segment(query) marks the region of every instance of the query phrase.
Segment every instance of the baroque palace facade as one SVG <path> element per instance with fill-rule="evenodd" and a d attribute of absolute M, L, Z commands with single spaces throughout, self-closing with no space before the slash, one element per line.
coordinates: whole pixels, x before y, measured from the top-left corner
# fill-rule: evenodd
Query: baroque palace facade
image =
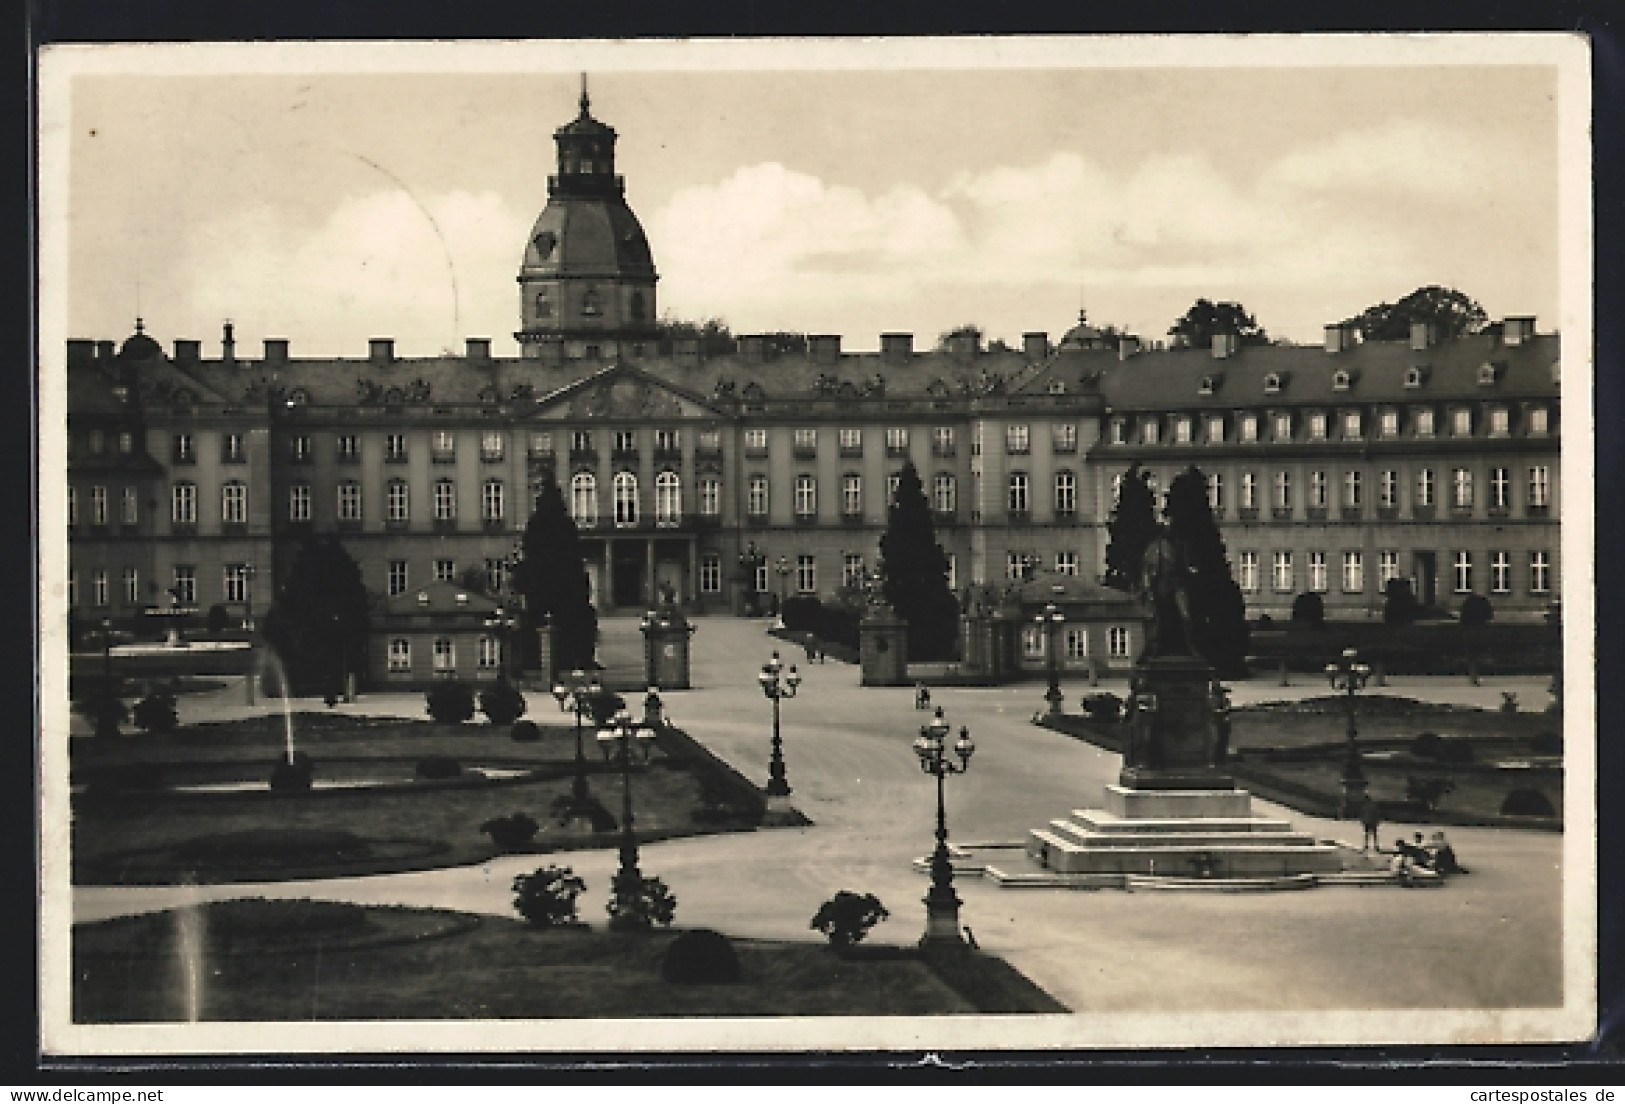
<path fill-rule="evenodd" d="M 500 595 L 540 480 L 553 473 L 582 531 L 598 609 L 643 609 L 667 586 L 693 611 L 744 610 L 748 593 L 828 593 L 875 567 L 891 489 L 905 459 L 918 468 L 957 587 L 1053 574 L 1098 579 L 1117 480 L 1136 462 L 1162 487 L 1190 463 L 1201 467 L 1249 613 L 1286 616 L 1297 593 L 1322 592 L 1329 618 L 1380 617 L 1384 580 L 1409 577 L 1423 602 L 1454 608 L 1468 592 L 1489 595 L 1500 618 L 1543 614 L 1559 593 L 1559 341 L 1526 318 L 1507 318 L 1495 333 L 1439 342 L 1422 326 L 1405 342 L 1359 342 L 1348 327 L 1328 326 L 1324 346 L 1241 346 L 1222 336 L 1209 348 L 1143 348 L 1080 323 L 1057 340 L 1029 332 L 1018 350 L 986 350 L 968 338 L 933 351 L 916 350 L 911 334 L 880 334 L 878 352 L 843 351 L 840 336 L 810 335 L 805 353 L 779 354 L 768 337 L 741 336 L 736 354 L 706 357 L 697 340 L 659 341 L 654 256 L 614 170 L 615 131 L 592 117 L 584 93 L 579 116 L 555 132 L 559 168 L 522 254 L 519 358 L 493 358 L 488 339 L 469 339 L 463 356 L 398 357 L 390 339 L 372 338 L 366 358 L 295 358 L 286 339 L 265 339 L 256 356 L 239 351 L 228 322 L 217 357 L 182 339 L 167 352 L 140 325 L 126 341 L 68 341 L 70 602 L 80 617 L 132 626 L 151 608 L 224 606 L 234 621 L 262 613 L 307 533 L 338 534 L 385 610 L 455 592 L 472 567 Z M 374 641 L 374 665 L 382 675 L 495 668 L 497 646 L 482 637 L 474 658 Z M 1096 646 L 1127 649 L 1126 631 Z"/>

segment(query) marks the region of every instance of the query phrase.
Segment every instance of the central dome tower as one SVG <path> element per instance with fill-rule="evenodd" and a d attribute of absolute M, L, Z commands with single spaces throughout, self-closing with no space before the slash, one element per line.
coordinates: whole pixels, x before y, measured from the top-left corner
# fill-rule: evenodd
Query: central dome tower
<path fill-rule="evenodd" d="M 521 290 L 521 330 L 515 333 L 525 357 L 577 359 L 639 355 L 656 340 L 655 266 L 644 231 L 624 199 L 624 179 L 615 173 L 615 129 L 592 118 L 584 75 L 578 117 L 555 131 L 557 173 L 548 179 L 548 201 L 529 233 L 518 277 Z"/>

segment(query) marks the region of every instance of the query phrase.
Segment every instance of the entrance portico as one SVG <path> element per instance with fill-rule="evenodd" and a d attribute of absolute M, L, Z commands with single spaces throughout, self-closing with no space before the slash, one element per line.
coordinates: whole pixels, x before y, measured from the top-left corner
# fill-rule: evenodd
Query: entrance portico
<path fill-rule="evenodd" d="M 629 533 L 625 535 L 596 535 L 583 538 L 584 559 L 591 587 L 593 605 L 601 612 L 622 608 L 646 609 L 656 605 L 662 588 L 669 589 L 678 603 L 692 602 L 698 594 L 698 572 L 697 537 L 693 534 Z"/>

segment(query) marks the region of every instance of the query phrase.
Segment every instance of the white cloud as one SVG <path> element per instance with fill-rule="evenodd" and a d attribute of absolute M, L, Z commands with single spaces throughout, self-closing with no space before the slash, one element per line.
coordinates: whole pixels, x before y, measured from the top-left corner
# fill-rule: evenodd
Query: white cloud
<path fill-rule="evenodd" d="M 1469 136 L 1412 120 L 1395 120 L 1381 127 L 1345 133 L 1289 154 L 1267 169 L 1262 185 L 1290 190 L 1364 192 L 1445 200 L 1467 197 L 1482 188 L 1486 175 L 1494 170 L 1494 153 Z"/>

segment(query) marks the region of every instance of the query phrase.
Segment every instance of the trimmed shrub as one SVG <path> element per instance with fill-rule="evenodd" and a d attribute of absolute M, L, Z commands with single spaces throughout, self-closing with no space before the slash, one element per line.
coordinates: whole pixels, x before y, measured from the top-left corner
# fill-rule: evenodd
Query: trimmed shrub
<path fill-rule="evenodd" d="M 858 944 L 875 925 L 888 917 L 890 913 L 873 894 L 858 894 L 843 889 L 833 897 L 822 904 L 808 926 L 824 933 L 831 946 L 842 949 Z"/>
<path fill-rule="evenodd" d="M 160 689 L 153 691 L 136 704 L 132 713 L 133 720 L 137 727 L 151 734 L 166 734 L 174 731 L 178 724 L 176 696 L 168 690 Z"/>
<path fill-rule="evenodd" d="M 668 946 L 662 960 L 661 975 L 667 982 L 675 984 L 725 984 L 737 982 L 740 976 L 740 966 L 737 954 L 726 936 L 711 929 L 697 929 L 681 933 Z"/>
<path fill-rule="evenodd" d="M 298 791 L 311 789 L 314 770 L 314 763 L 306 754 L 296 751 L 291 760 L 280 760 L 273 767 L 269 782 L 272 791 Z"/>
<path fill-rule="evenodd" d="M 578 923 L 577 898 L 586 887 L 584 881 L 575 875 L 570 867 L 546 866 L 533 872 L 516 876 L 512 884 L 514 895 L 514 907 L 527 922 L 536 927 L 555 927 Z"/>
<path fill-rule="evenodd" d="M 116 694 L 99 691 L 81 700 L 76 707 L 78 712 L 93 724 L 95 735 L 119 735 L 119 726 L 129 720 L 129 710 Z"/>
<path fill-rule="evenodd" d="M 527 703 L 523 694 L 505 679 L 500 679 L 479 692 L 479 708 L 493 725 L 510 725 L 524 715 Z"/>
<path fill-rule="evenodd" d="M 462 773 L 459 761 L 447 756 L 427 756 L 417 761 L 414 772 L 416 777 L 422 779 L 447 779 L 457 777 Z"/>
<path fill-rule="evenodd" d="M 587 706 L 595 724 L 601 727 L 609 723 L 618 712 L 626 707 L 626 699 L 620 695 L 606 690 L 587 698 Z"/>
<path fill-rule="evenodd" d="M 1099 692 L 1087 695 L 1081 701 L 1082 710 L 1092 719 L 1103 722 L 1115 722 L 1121 717 L 1123 709 L 1123 701 L 1118 695 L 1108 692 Z"/>
<path fill-rule="evenodd" d="M 795 595 L 784 599 L 782 606 L 782 615 L 785 628 L 791 631 L 818 631 L 822 610 L 822 602 L 815 596 Z"/>
<path fill-rule="evenodd" d="M 516 812 L 508 816 L 488 819 L 480 827 L 481 832 L 490 836 L 495 846 L 501 851 L 511 853 L 527 849 L 540 827 L 534 819 L 521 812 Z"/>
<path fill-rule="evenodd" d="M 618 820 L 596 797 L 589 795 L 586 802 L 586 810 L 589 817 L 592 831 L 598 833 L 615 831 L 619 826 Z M 550 809 L 551 815 L 562 825 L 566 823 L 573 802 L 571 794 L 560 794 L 553 802 Z"/>
<path fill-rule="evenodd" d="M 1500 809 L 1501 815 L 1514 816 L 1556 816 L 1556 810 L 1549 798 L 1541 791 L 1531 788 L 1522 788 L 1511 791 L 1503 801 Z"/>
<path fill-rule="evenodd" d="M 461 724 L 472 718 L 475 711 L 475 699 L 473 690 L 469 685 L 460 681 L 439 682 L 426 692 L 426 710 L 435 722 L 450 724 Z"/>
<path fill-rule="evenodd" d="M 612 879 L 612 894 L 606 907 L 613 927 L 646 929 L 654 924 L 669 926 L 674 918 L 677 900 L 659 877 L 640 877 L 624 908 L 622 901 L 623 874 L 619 869 Z"/>
<path fill-rule="evenodd" d="M 205 624 L 206 631 L 213 635 L 221 634 L 229 627 L 230 621 L 229 612 L 223 604 L 216 603 L 209 608 L 206 615 Z"/>
<path fill-rule="evenodd" d="M 1444 742 L 1442 737 L 1435 733 L 1425 732 L 1420 734 L 1411 741 L 1409 752 L 1413 757 L 1434 760 L 1440 759 Z"/>
<path fill-rule="evenodd" d="M 1445 796 L 1455 788 L 1453 781 L 1447 777 L 1409 775 L 1406 782 L 1408 800 L 1430 812 L 1435 811 Z"/>
<path fill-rule="evenodd" d="M 1463 627 L 1475 627 L 1489 623 L 1493 616 L 1493 608 L 1489 599 L 1481 594 L 1470 594 L 1463 600 L 1460 611 L 1460 622 Z"/>
<path fill-rule="evenodd" d="M 541 730 L 533 721 L 521 720 L 514 723 L 510 731 L 511 738 L 517 742 L 538 742 L 541 738 Z"/>
<path fill-rule="evenodd" d="M 1415 596 L 1408 579 L 1392 578 L 1385 583 L 1383 592 L 1384 596 L 1383 619 L 1387 625 L 1405 625 L 1413 623 L 1418 618 L 1419 610 Z"/>
<path fill-rule="evenodd" d="M 1313 592 L 1307 592 L 1295 596 L 1291 611 L 1291 621 L 1297 624 L 1305 624 L 1318 629 L 1325 627 L 1325 615 L 1324 602 L 1320 594 Z"/>

